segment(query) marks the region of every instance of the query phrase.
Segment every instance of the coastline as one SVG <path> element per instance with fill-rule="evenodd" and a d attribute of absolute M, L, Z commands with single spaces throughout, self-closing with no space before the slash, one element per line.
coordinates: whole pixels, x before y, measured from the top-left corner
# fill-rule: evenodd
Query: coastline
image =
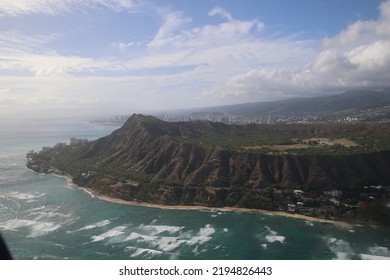
<path fill-rule="evenodd" d="M 72 178 L 69 174 L 64 174 L 46 173 L 44 174 L 55 176 L 67 180 L 69 186 L 82 190 L 90 195 L 99 199 L 113 203 L 121 204 L 126 205 L 147 207 L 152 208 L 164 209 L 177 210 L 189 210 L 211 212 L 224 211 L 237 212 L 257 214 L 270 215 L 274 215 L 283 217 L 299 219 L 314 222 L 333 224 L 334 225 L 345 228 L 352 228 L 360 225 L 349 223 L 345 221 L 330 220 L 326 219 L 308 216 L 300 214 L 284 212 L 280 211 L 274 211 L 258 209 L 254 209 L 233 207 L 212 207 L 192 205 L 166 205 L 156 204 L 144 202 L 130 201 L 112 197 L 105 195 L 100 194 L 93 190 L 89 188 L 81 187 L 73 183 Z M 27 169 L 36 173 L 42 174 L 28 168 Z"/>
<path fill-rule="evenodd" d="M 344 221 L 330 220 L 320 218 L 312 217 L 300 214 L 289 213 L 280 211 L 274 211 L 258 209 L 254 209 L 233 207 L 213 207 L 190 205 L 165 205 L 155 204 L 143 202 L 129 201 L 117 198 L 114 198 L 104 195 L 97 194 L 97 193 L 90 189 L 86 189 L 88 193 L 91 193 L 98 198 L 102 200 L 107 201 L 114 203 L 136 206 L 148 207 L 153 208 L 163 209 L 178 210 L 190 210 L 211 212 L 224 211 L 237 212 L 257 214 L 270 215 L 292 218 L 305 220 L 313 222 L 326 223 L 333 224 L 345 228 L 352 228 L 357 225 L 355 225 Z"/>

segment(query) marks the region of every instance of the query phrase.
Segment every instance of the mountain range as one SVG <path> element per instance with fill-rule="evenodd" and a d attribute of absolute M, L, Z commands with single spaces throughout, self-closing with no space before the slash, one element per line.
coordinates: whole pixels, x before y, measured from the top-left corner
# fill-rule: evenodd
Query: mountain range
<path fill-rule="evenodd" d="M 166 113 L 169 114 L 195 115 L 204 114 L 217 113 L 221 114 L 238 115 L 246 117 L 257 117 L 266 119 L 270 116 L 276 118 L 307 117 L 309 116 L 323 118 L 326 120 L 329 118 L 355 115 L 369 110 L 382 108 L 386 107 L 385 112 L 381 112 L 387 120 L 390 118 L 390 87 L 380 91 L 370 90 L 354 90 L 345 92 L 340 94 L 315 97 L 296 98 L 269 102 L 260 102 L 221 106 L 184 110 Z"/>

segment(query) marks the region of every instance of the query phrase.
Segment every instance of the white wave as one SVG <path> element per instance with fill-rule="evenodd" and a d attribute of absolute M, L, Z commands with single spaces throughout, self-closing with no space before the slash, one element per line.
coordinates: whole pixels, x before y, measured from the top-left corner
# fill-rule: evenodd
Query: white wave
<path fill-rule="evenodd" d="M 227 233 L 229 230 L 228 228 L 223 228 L 223 232 Z"/>
<path fill-rule="evenodd" d="M 45 205 L 42 206 L 30 209 L 29 212 L 35 212 L 44 210 L 46 207 Z"/>
<path fill-rule="evenodd" d="M 336 241 L 338 240 L 335 238 L 328 238 L 327 243 L 330 244 L 335 242 Z"/>
<path fill-rule="evenodd" d="M 179 226 L 158 225 L 157 225 L 141 225 L 140 228 L 144 231 L 148 233 L 150 235 L 158 235 L 164 232 L 166 232 L 170 234 L 173 234 L 178 232 L 183 229 L 184 229 L 184 226 L 179 227 Z"/>
<path fill-rule="evenodd" d="M 265 250 L 266 250 L 268 245 L 264 243 L 260 245 L 262 246 L 261 247 Z"/>
<path fill-rule="evenodd" d="M 132 232 L 129 236 L 124 239 L 124 241 L 136 240 L 138 242 L 146 242 L 150 246 L 159 251 L 164 252 L 170 252 L 178 249 L 181 245 L 196 246 L 203 244 L 211 239 L 211 236 L 215 233 L 215 229 L 211 225 L 207 224 L 205 227 L 201 228 L 198 233 L 194 235 L 190 229 L 190 231 L 182 232 L 183 227 L 174 226 L 158 225 L 148 225 L 146 226 L 142 225 L 138 228 L 141 232 Z M 163 233 L 171 235 L 171 234 L 180 233 L 179 236 L 164 236 L 158 235 Z"/>
<path fill-rule="evenodd" d="M 186 242 L 190 245 L 203 244 L 207 242 L 213 238 L 211 236 L 215 233 L 215 229 L 209 224 L 207 224 L 207 225 L 199 230 L 198 234 L 194 236 L 189 240 Z"/>
<path fill-rule="evenodd" d="M 331 237 L 326 241 L 329 248 L 332 252 L 336 254 L 336 259 L 349 259 L 352 254 L 354 254 L 354 253 L 351 247 L 350 243 L 344 240 Z"/>
<path fill-rule="evenodd" d="M 352 250 L 350 245 L 349 242 L 345 241 L 341 239 L 331 238 L 329 238 L 328 241 L 328 245 L 333 251 L 338 252 L 351 252 Z"/>
<path fill-rule="evenodd" d="M 355 233 L 356 231 L 352 229 L 347 230 L 351 233 Z"/>
<path fill-rule="evenodd" d="M 37 221 L 43 220 L 47 221 L 48 220 L 53 221 L 57 221 L 62 224 L 69 223 L 67 222 L 73 221 L 72 216 L 72 214 L 68 213 L 68 214 L 57 212 L 58 211 L 60 207 L 52 208 L 54 207 L 48 208 L 44 207 L 40 207 L 33 209 L 35 210 L 28 210 L 29 214 L 28 213 L 27 217 L 34 217 L 33 219 Z"/>
<path fill-rule="evenodd" d="M 209 224 L 206 225 L 206 226 L 200 229 L 198 235 L 201 236 L 210 236 L 214 234 L 215 233 L 215 229 Z"/>
<path fill-rule="evenodd" d="M 340 260 L 346 260 L 350 259 L 350 254 L 346 252 L 335 252 L 336 256 L 337 257 L 333 259 Z"/>
<path fill-rule="evenodd" d="M 305 223 L 306 225 L 310 226 L 314 226 L 314 223 L 311 221 L 306 220 Z"/>
<path fill-rule="evenodd" d="M 68 218 L 72 216 L 69 214 L 65 214 L 54 211 L 48 210 L 43 210 L 45 211 L 36 212 L 32 212 L 26 216 L 31 217 L 35 217 L 34 220 L 50 219 L 63 218 Z"/>
<path fill-rule="evenodd" d="M 144 235 L 134 232 L 132 232 L 124 241 L 140 239 L 139 242 L 144 241 L 149 242 L 147 241 L 152 241 L 158 239 L 158 237 L 156 236 L 148 235 Z"/>
<path fill-rule="evenodd" d="M 124 241 L 133 240 L 135 240 L 142 237 L 142 235 L 135 232 L 132 232 L 128 237 L 124 239 Z"/>
<path fill-rule="evenodd" d="M 24 228 L 29 227 L 37 222 L 32 220 L 16 219 L 11 219 L 13 220 L 9 220 L 0 224 L 0 228 L 1 228 L 4 230 L 14 231 L 20 228 Z"/>
<path fill-rule="evenodd" d="M 84 188 L 81 188 L 83 191 L 89 195 L 90 195 L 91 198 L 95 198 L 96 196 L 90 191 Z M 72 184 L 70 180 L 69 183 L 70 186 Z"/>
<path fill-rule="evenodd" d="M 85 226 L 77 230 L 78 231 L 88 230 L 91 229 L 103 227 L 110 224 L 112 222 L 109 220 L 102 220 L 102 221 L 92 224 Z"/>
<path fill-rule="evenodd" d="M 364 254 L 360 254 L 360 258 L 363 260 L 390 260 L 390 257 L 381 256 L 373 255 Z"/>
<path fill-rule="evenodd" d="M 115 237 L 124 234 L 124 230 L 127 228 L 123 226 L 118 226 L 100 235 L 94 236 L 91 237 L 92 241 L 90 242 L 96 242 L 106 240 L 104 239 Z"/>
<path fill-rule="evenodd" d="M 178 237 L 165 236 L 161 237 L 158 236 L 142 235 L 134 232 L 128 236 L 125 240 L 125 241 L 130 240 L 137 240 L 137 242 L 145 242 L 149 244 L 149 246 L 151 246 L 163 252 L 168 252 L 172 251 L 176 249 L 181 245 L 188 242 L 185 240 L 181 239 Z"/>
<path fill-rule="evenodd" d="M 176 237 L 162 237 L 152 242 L 152 243 L 156 244 L 158 249 L 165 252 L 169 252 L 176 249 L 181 245 L 187 241 L 183 240 L 182 240 Z"/>
<path fill-rule="evenodd" d="M 65 246 L 61 244 L 57 243 L 55 243 L 54 246 L 56 246 L 62 249 L 62 250 L 65 249 Z"/>
<path fill-rule="evenodd" d="M 268 230 L 268 234 L 265 238 L 267 242 L 272 243 L 277 242 L 284 243 L 285 239 L 286 239 L 285 236 L 280 235 L 279 236 L 277 232 L 272 230 L 267 226 L 264 227 Z"/>
<path fill-rule="evenodd" d="M 143 255 L 145 259 L 149 259 L 157 255 L 160 255 L 164 253 L 163 251 L 156 250 L 144 248 L 140 248 L 129 246 L 127 248 L 126 246 L 125 252 L 131 251 L 135 251 L 134 252 L 131 256 L 132 257 L 137 257 Z"/>
<path fill-rule="evenodd" d="M 45 193 L 37 193 L 39 192 L 31 193 L 27 193 L 15 192 L 11 192 L 7 194 L 6 195 L 6 196 L 21 200 L 29 200 L 41 197 L 45 195 Z"/>
<path fill-rule="evenodd" d="M 42 223 L 38 222 L 32 225 L 31 226 L 31 234 L 27 236 L 30 237 L 36 237 L 45 235 L 50 232 L 54 231 L 61 227 L 59 224 L 55 224 L 51 222 L 44 222 Z"/>
<path fill-rule="evenodd" d="M 60 224 L 56 224 L 52 222 L 41 222 L 33 220 L 17 219 L 12 219 L 14 220 L 9 220 L 1 224 L 0 223 L 0 227 L 4 230 L 15 231 L 21 228 L 26 228 L 30 230 L 30 234 L 26 237 L 36 237 L 45 235 L 50 232 L 54 231 L 61 227 L 61 225 Z"/>
<path fill-rule="evenodd" d="M 284 243 L 285 239 L 285 237 L 284 236 L 280 236 L 268 235 L 270 236 L 266 236 L 266 240 L 270 243 L 277 242 Z"/>
<path fill-rule="evenodd" d="M 191 252 L 196 256 L 199 255 L 199 246 L 195 246 Z"/>
<path fill-rule="evenodd" d="M 390 250 L 386 247 L 374 246 L 376 247 L 371 247 L 367 250 L 373 255 L 383 257 L 390 257 Z"/>

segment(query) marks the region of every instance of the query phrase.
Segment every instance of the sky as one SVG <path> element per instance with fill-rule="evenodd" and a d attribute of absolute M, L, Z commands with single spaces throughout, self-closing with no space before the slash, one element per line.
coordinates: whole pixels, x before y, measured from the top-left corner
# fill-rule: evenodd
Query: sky
<path fill-rule="evenodd" d="M 390 1 L 370 0 L 211 0 L 205 1 L 181 0 L 0 0 L 0 116 L 35 116 L 129 114 L 135 112 L 189 108 L 278 100 L 289 98 L 333 94 L 355 89 L 380 89 L 390 86 Z"/>

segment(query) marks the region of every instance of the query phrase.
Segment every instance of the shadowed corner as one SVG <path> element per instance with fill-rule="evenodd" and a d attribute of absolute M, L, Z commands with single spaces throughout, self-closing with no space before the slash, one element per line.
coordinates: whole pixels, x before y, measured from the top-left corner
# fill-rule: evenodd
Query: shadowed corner
<path fill-rule="evenodd" d="M 10 251 L 9 251 L 5 242 L 1 235 L 0 236 L 0 260 L 12 260 L 12 257 Z"/>

